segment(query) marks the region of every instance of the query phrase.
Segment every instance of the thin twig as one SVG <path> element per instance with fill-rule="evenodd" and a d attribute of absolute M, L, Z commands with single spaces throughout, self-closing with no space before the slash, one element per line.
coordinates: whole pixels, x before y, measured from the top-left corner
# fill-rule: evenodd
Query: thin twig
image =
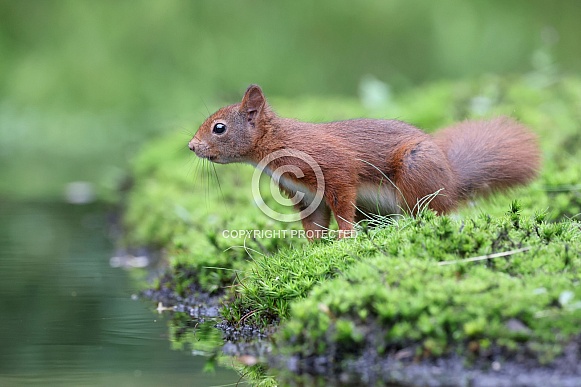
<path fill-rule="evenodd" d="M 242 317 L 240 319 L 237 323 L 236 326 L 240 326 L 245 320 L 257 312 L 258 312 L 258 309 L 254 309 L 247 313 Z"/>
<path fill-rule="evenodd" d="M 528 251 L 532 247 L 524 247 L 524 248 L 503 252 L 490 254 L 482 256 L 473 257 L 461 260 L 445 261 L 438 262 L 438 265 L 441 266 L 455 264 L 459 263 L 472 262 L 490 259 L 495 258 L 508 256 L 522 252 Z"/>

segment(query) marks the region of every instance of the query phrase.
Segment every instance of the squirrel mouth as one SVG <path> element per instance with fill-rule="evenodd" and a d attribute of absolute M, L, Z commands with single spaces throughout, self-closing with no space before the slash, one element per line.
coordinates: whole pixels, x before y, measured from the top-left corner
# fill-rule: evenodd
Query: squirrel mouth
<path fill-rule="evenodd" d="M 225 162 L 220 160 L 220 155 L 213 155 L 205 154 L 201 152 L 200 153 L 196 152 L 195 151 L 196 154 L 199 158 L 207 160 L 211 162 L 220 164 L 224 164 Z"/>
<path fill-rule="evenodd" d="M 218 156 L 206 155 L 200 157 L 214 163 L 220 163 L 218 160 L 217 162 Z"/>
<path fill-rule="evenodd" d="M 208 160 L 212 162 L 217 158 L 217 156 L 213 156 L 201 153 L 196 150 L 197 151 L 194 151 L 199 158 Z"/>

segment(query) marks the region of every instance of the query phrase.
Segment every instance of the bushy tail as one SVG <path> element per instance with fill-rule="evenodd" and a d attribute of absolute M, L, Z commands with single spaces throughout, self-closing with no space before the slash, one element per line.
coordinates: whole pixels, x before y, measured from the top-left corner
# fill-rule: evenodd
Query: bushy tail
<path fill-rule="evenodd" d="M 452 167 L 459 177 L 458 195 L 465 199 L 477 194 L 485 194 L 495 190 L 500 190 L 527 183 L 537 176 L 540 165 L 540 152 L 536 136 L 527 128 L 514 120 L 507 117 L 501 117 L 486 121 L 466 121 L 434 133 L 435 140 L 447 156 Z"/>

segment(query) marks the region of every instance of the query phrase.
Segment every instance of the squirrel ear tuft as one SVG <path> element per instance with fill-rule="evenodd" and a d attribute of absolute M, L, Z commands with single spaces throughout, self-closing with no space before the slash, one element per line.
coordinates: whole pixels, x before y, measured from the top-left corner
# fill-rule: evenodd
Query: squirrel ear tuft
<path fill-rule="evenodd" d="M 246 114 L 248 122 L 255 126 L 256 119 L 261 112 L 264 106 L 266 101 L 263 93 L 261 89 L 258 85 L 250 85 L 247 90 L 242 100 L 240 110 Z"/>

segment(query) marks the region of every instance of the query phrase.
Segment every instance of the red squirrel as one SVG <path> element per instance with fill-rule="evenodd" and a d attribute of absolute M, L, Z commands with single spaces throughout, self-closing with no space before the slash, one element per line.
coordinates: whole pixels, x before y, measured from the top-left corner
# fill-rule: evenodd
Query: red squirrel
<path fill-rule="evenodd" d="M 311 157 L 319 166 L 324 178 L 323 192 L 318 187 L 317 177 L 310 164 L 296 157 L 279 157 L 270 162 L 266 171 L 272 171 L 285 166 L 298 167 L 303 174 L 284 173 L 275 180 L 281 190 L 292 196 L 299 192 L 304 195 L 293 203 L 300 212 L 312 203 L 316 194 L 320 193 L 323 199 L 309 215 L 301 219 L 306 233 L 317 238 L 328 229 L 332 211 L 338 224 L 340 237 L 352 231 L 356 223 L 372 214 L 385 215 L 405 212 L 415 214 L 423 203 L 439 214 L 446 214 L 471 197 L 527 183 L 536 177 L 540 163 L 540 154 L 536 136 L 523 125 L 508 117 L 500 117 L 489 120 L 461 122 L 430 135 L 407 123 L 396 120 L 360 119 L 323 123 L 308 123 L 280 117 L 272 110 L 259 86 L 251 84 L 241 102 L 220 109 L 206 120 L 189 143 L 189 147 L 198 156 L 219 164 L 236 163 L 248 163 L 256 166 L 269 155 L 280 150 L 297 150 Z"/>

